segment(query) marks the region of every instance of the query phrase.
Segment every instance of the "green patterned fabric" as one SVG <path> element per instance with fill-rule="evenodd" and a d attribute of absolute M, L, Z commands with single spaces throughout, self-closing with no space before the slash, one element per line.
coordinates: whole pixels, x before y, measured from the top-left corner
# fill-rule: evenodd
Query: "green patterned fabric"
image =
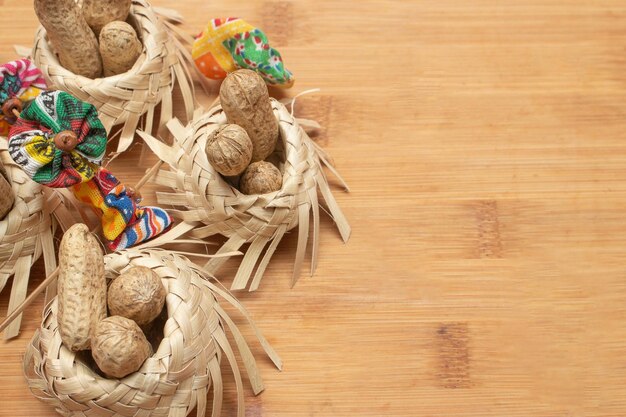
<path fill-rule="evenodd" d="M 66 188 L 81 182 L 87 181 L 93 177 L 105 154 L 107 138 L 107 133 L 99 118 L 95 107 L 74 97 L 67 93 L 59 91 L 47 91 L 41 93 L 22 113 L 12 128 L 9 135 L 9 152 L 12 157 L 33 180 L 50 187 L 59 187 Z M 73 151 L 67 152 L 57 149 L 54 143 L 54 135 L 65 130 L 73 131 L 78 139 L 78 143 Z"/>
<path fill-rule="evenodd" d="M 265 81 L 271 85 L 290 85 L 292 82 L 292 74 L 285 67 L 280 53 L 275 49 L 270 46 L 267 36 L 259 29 L 255 29 L 251 31 L 236 35 L 225 42 L 225 46 L 229 49 L 236 64 L 240 68 L 250 69 L 258 72 Z"/>
<path fill-rule="evenodd" d="M 294 78 L 291 72 L 286 69 L 279 51 L 271 47 L 267 37 L 263 31 L 236 17 L 210 19 L 206 28 L 194 41 L 192 48 L 192 57 L 199 71 L 208 78 L 216 80 L 224 79 L 230 73 L 240 69 L 249 69 L 258 72 L 268 85 L 284 88 L 290 88 L 294 83 Z"/>

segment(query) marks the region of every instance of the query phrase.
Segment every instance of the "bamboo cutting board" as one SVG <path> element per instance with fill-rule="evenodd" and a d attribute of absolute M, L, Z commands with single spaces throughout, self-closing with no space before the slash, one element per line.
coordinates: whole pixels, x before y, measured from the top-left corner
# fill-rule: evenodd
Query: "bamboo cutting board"
<path fill-rule="evenodd" d="M 256 399 L 247 388 L 247 416 L 419 416 L 620 417 L 626 415 L 626 22 L 626 3 L 622 0 L 583 1 L 565 0 L 447 0 L 361 1 L 155 0 L 156 5 L 177 8 L 187 19 L 185 30 L 198 33 L 210 17 L 240 16 L 263 28 L 297 78 L 293 94 L 318 86 L 322 92 L 301 98 L 295 108 L 299 116 L 317 119 L 324 127 L 315 140 L 330 152 L 353 192 L 335 192 L 354 230 L 350 242 L 344 246 L 328 217 L 323 224 L 319 266 L 314 278 L 303 277 L 293 290 L 289 286 L 296 235 L 283 240 L 258 292 L 238 294 L 285 362 L 281 374 L 257 351 L 267 390 Z M 21 375 L 21 354 L 39 321 L 43 300 L 26 312 L 20 339 L 0 343 L 0 416 L 54 416 L 54 411 L 32 398 Z M 15 58 L 11 45 L 32 43 L 36 22 L 30 1 L 0 0 L 0 57 L 3 62 Z M 137 147 L 114 162 L 112 170 L 128 183 L 136 182 L 155 157 Z M 234 381 L 227 380 L 229 402 L 223 415 L 233 415 Z M 32 288 L 44 278 L 41 262 L 33 272 Z M 232 263 L 219 277 L 229 285 L 236 263 Z M 0 314 L 5 315 L 9 291 L 0 295 Z"/>

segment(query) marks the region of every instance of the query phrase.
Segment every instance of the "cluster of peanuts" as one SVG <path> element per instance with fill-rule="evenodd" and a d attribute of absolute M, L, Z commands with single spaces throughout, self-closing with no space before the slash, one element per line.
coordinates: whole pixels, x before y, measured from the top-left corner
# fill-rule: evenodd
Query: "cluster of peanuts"
<path fill-rule="evenodd" d="M 121 378 L 139 370 L 146 359 L 152 355 L 154 349 L 144 334 L 152 332 L 155 319 L 161 315 L 165 302 L 166 290 L 159 276 L 151 269 L 139 266 L 129 268 L 112 281 L 108 288 L 105 274 L 103 253 L 98 241 L 85 224 L 75 224 L 66 231 L 61 242 L 59 252 L 59 274 L 57 283 L 58 297 L 58 311 L 57 318 L 61 339 L 65 347 L 74 352 L 90 349 L 93 358 L 101 371 L 109 377 Z"/>
<path fill-rule="evenodd" d="M 265 194 L 280 190 L 282 186 L 282 174 L 276 166 L 265 160 L 276 150 L 279 134 L 278 122 L 273 112 L 267 87 L 264 81 L 256 72 L 244 68 L 229 74 L 223 82 L 220 89 L 220 102 L 229 124 L 220 126 L 209 135 L 206 148 L 207 157 L 214 169 L 225 177 L 234 177 L 238 182 L 240 191 L 245 194 Z"/>
<path fill-rule="evenodd" d="M 134 28 L 127 21 L 130 12 L 131 0 L 82 0 L 82 7 L 73 0 L 35 0 L 34 5 L 36 13 L 42 25 L 46 30 L 47 36 L 58 56 L 62 66 L 76 74 L 92 79 L 111 76 L 126 72 L 133 67 L 143 49 L 142 45 Z"/>

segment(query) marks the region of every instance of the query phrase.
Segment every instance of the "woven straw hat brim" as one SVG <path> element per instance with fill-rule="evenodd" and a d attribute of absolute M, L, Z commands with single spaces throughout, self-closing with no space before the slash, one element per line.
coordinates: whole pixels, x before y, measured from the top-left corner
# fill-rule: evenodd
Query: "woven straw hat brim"
<path fill-rule="evenodd" d="M 52 217 L 49 209 L 58 203 L 53 195 L 46 194 L 41 185 L 31 180 L 21 168 L 13 161 L 8 152 L 6 138 L 0 138 L 0 160 L 3 164 L 15 198 L 12 208 L 6 216 L 0 220 L 0 292 L 4 289 L 9 278 L 14 276 L 12 285 L 8 311 L 12 311 L 25 299 L 31 267 L 43 253 L 46 261 L 46 270 L 49 274 L 56 266 L 55 253 L 53 239 L 56 223 Z M 7 339 L 17 336 L 21 322 L 21 317 L 13 322 L 5 331 L 3 338 Z"/>
<path fill-rule="evenodd" d="M 207 137 L 210 132 L 228 121 L 220 105 L 203 114 L 198 109 L 191 124 L 184 127 L 175 119 L 167 125 L 174 137 L 174 142 L 171 147 L 145 133 L 139 133 L 156 155 L 169 165 L 169 169 L 160 169 L 153 179 L 157 184 L 168 187 L 172 191 L 156 193 L 159 205 L 176 207 L 169 212 L 185 224 L 173 230 L 165 239 L 174 239 L 183 232 L 187 232 L 191 237 L 203 239 L 218 234 L 229 238 L 216 254 L 240 250 L 244 244 L 250 244 L 234 279 L 231 289 L 240 290 L 249 286 L 250 292 L 257 289 L 266 268 L 278 244 L 287 232 L 299 226 L 298 237 L 292 283 L 296 282 L 300 275 L 309 236 L 309 229 L 312 214 L 313 231 L 311 275 L 316 268 L 319 241 L 320 205 L 317 197 L 319 192 L 344 241 L 350 237 L 350 227 L 333 195 L 323 170 L 324 165 L 336 173 L 327 156 L 310 138 L 283 104 L 272 99 L 272 107 L 279 123 L 282 151 L 283 186 L 279 191 L 263 195 L 244 195 L 226 181 L 209 163 L 205 151 Z M 203 267 L 214 274 L 228 258 L 213 258 Z"/>
<path fill-rule="evenodd" d="M 92 79 L 77 75 L 61 66 L 52 46 L 48 42 L 45 29 L 41 26 L 36 33 L 32 54 L 35 64 L 42 72 L 50 88 L 63 90 L 84 101 L 91 103 L 98 109 L 100 118 L 109 133 L 115 125 L 124 124 L 116 152 L 124 152 L 132 143 L 135 132 L 140 125 L 142 116 L 146 116 L 141 129 L 149 132 L 153 130 L 155 118 L 159 117 L 161 127 L 173 117 L 173 88 L 177 84 L 182 94 L 186 117 L 191 118 L 194 106 L 193 85 L 189 74 L 183 63 L 182 53 L 150 4 L 144 0 L 132 0 L 130 19 L 136 23 L 135 27 L 140 29 L 138 34 L 144 46 L 142 54 L 131 70 L 125 73 L 106 78 Z M 159 115 L 155 114 L 159 104 L 161 105 Z"/>
<path fill-rule="evenodd" d="M 143 365 L 140 370 L 122 379 L 108 379 L 95 372 L 85 358 L 90 352 L 74 353 L 62 345 L 57 322 L 57 298 L 53 300 L 44 311 L 42 324 L 28 345 L 24 360 L 24 372 L 30 389 L 36 397 L 52 406 L 62 415 L 76 417 L 107 417 L 113 415 L 157 417 L 162 416 L 186 416 L 197 406 L 197 415 L 204 416 L 207 408 L 207 395 L 212 386 L 212 414 L 218 416 L 222 405 L 222 378 L 220 366 L 222 355 L 228 360 L 235 378 L 238 395 L 238 416 L 244 417 L 243 386 L 235 352 L 226 334 L 230 331 L 242 358 L 255 395 L 264 389 L 253 355 L 237 326 L 218 302 L 218 295 L 246 316 L 265 351 L 279 369 L 283 366 L 280 359 L 254 325 L 245 309 L 228 293 L 203 272 L 182 256 L 163 250 L 138 251 L 130 250 L 105 256 L 106 278 L 113 279 L 125 270 L 133 266 L 149 267 L 160 276 L 167 290 L 166 305 L 168 319 L 164 327 L 164 337 L 155 352 Z"/>

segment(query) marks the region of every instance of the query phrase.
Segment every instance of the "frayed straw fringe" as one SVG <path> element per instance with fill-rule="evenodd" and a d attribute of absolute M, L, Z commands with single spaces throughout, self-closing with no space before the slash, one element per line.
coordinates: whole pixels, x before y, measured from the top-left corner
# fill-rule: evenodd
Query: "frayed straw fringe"
<path fill-rule="evenodd" d="M 219 234 L 229 238 L 216 254 L 240 250 L 244 244 L 250 243 L 230 289 L 239 290 L 248 287 L 251 292 L 257 289 L 268 263 L 285 233 L 299 226 L 292 285 L 299 279 L 309 237 L 309 228 L 312 213 L 313 232 L 311 274 L 315 271 L 317 265 L 319 238 L 320 216 L 318 197 L 319 191 L 344 241 L 349 239 L 350 227 L 331 191 L 322 166 L 329 168 L 338 178 L 345 185 L 333 167 L 327 154 L 312 141 L 284 105 L 272 99 L 272 106 L 279 123 L 283 154 L 281 170 L 283 174 L 283 186 L 280 191 L 264 195 L 244 195 L 228 183 L 211 166 L 204 151 L 208 134 L 226 121 L 226 117 L 219 105 L 203 114 L 198 110 L 192 123 L 185 127 L 175 118 L 166 125 L 175 138 L 171 147 L 144 132 L 138 132 L 151 149 L 161 160 L 169 165 L 169 170 L 161 169 L 154 174 L 154 183 L 171 188 L 172 192 L 157 192 L 157 200 L 160 205 L 177 207 L 169 212 L 183 222 L 160 238 L 163 243 L 174 240 L 185 234 L 193 238 L 202 239 Z M 203 268 L 213 275 L 226 261 L 225 256 L 209 260 Z M 254 278 L 250 282 L 255 268 Z"/>
<path fill-rule="evenodd" d="M 56 193 L 47 191 L 39 184 L 31 180 L 9 155 L 6 138 L 0 138 L 0 160 L 4 166 L 15 197 L 13 208 L 0 222 L 0 292 L 4 288 L 9 278 L 13 276 L 13 280 L 8 309 L 9 313 L 22 303 L 26 296 L 31 267 L 43 253 L 46 274 L 50 274 L 56 267 L 54 235 L 58 222 L 70 225 L 75 223 L 65 208 L 63 199 Z M 18 335 L 21 323 L 21 315 L 5 331 L 4 338 L 9 339 Z M 46 292 L 46 300 L 56 295 L 54 285 Z"/>
<path fill-rule="evenodd" d="M 140 127 L 145 131 L 152 132 L 155 124 L 155 118 L 159 117 L 159 129 L 173 117 L 173 90 L 177 84 L 182 94 L 185 113 L 189 120 L 192 116 L 195 102 L 191 77 L 185 65 L 182 50 L 173 42 L 174 37 L 156 14 L 161 12 L 164 19 L 171 19 L 174 23 L 183 20 L 176 12 L 168 9 L 156 9 L 144 0 L 132 0 L 130 19 L 134 21 L 144 48 L 142 54 L 131 70 L 123 74 L 94 80 L 74 74 L 61 66 L 56 55 L 47 40 L 45 28 L 40 27 L 36 33 L 32 55 L 35 63 L 42 72 L 50 88 L 63 90 L 84 101 L 91 103 L 98 109 L 100 118 L 109 133 L 115 125 L 123 125 L 116 153 L 125 152 L 132 143 L 135 131 Z M 160 104 L 160 115 L 156 115 L 156 108 Z"/>
<path fill-rule="evenodd" d="M 113 415 L 127 415 L 184 417 L 197 407 L 197 416 L 204 416 L 207 408 L 207 396 L 212 386 L 212 416 L 220 416 L 223 399 L 223 386 L 220 362 L 224 354 L 228 361 L 236 382 L 238 404 L 237 417 L 245 417 L 243 385 L 235 351 L 227 336 L 230 331 L 243 363 L 254 393 L 259 394 L 264 388 L 254 357 L 240 330 L 218 302 L 218 296 L 232 306 L 247 319 L 262 347 L 278 369 L 282 368 L 281 360 L 254 324 L 245 308 L 212 277 L 178 254 L 161 250 L 129 250 L 105 256 L 107 278 L 113 279 L 129 267 L 140 266 L 151 268 L 161 277 L 168 293 L 166 299 L 167 321 L 164 327 L 164 337 L 153 356 L 147 359 L 140 370 L 122 379 L 108 379 L 95 372 L 80 354 L 73 353 L 63 346 L 58 329 L 56 297 L 45 309 L 41 328 L 36 332 L 27 348 L 23 364 L 28 384 L 33 394 L 65 416 L 77 416 L 107 417 Z"/>

